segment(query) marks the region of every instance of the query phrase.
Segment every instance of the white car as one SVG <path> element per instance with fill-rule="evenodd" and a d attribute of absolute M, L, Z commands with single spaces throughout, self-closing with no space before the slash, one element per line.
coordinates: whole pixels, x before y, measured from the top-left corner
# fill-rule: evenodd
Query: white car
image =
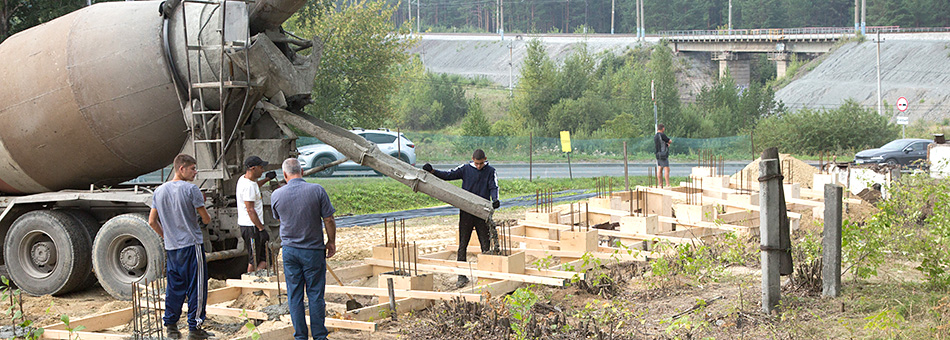
<path fill-rule="evenodd" d="M 416 162 L 415 144 L 403 135 L 386 129 L 378 130 L 353 129 L 352 132 L 377 145 L 381 151 L 406 162 L 414 166 Z M 329 145 L 318 141 L 318 143 L 298 147 L 298 158 L 304 170 L 330 163 L 336 160 L 346 157 Z M 372 170 L 371 168 L 360 165 L 349 159 L 348 161 L 336 166 L 328 168 L 315 175 L 319 177 L 331 176 L 337 170 Z M 401 144 L 397 144 L 397 139 Z"/>

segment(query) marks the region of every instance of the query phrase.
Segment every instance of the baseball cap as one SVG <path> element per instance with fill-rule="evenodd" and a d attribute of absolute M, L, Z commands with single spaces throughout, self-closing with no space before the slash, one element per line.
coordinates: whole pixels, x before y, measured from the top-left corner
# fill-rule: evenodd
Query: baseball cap
<path fill-rule="evenodd" d="M 249 168 L 255 166 L 265 166 L 269 164 L 269 163 L 261 159 L 260 157 L 256 156 L 249 156 L 244 162 L 245 168 Z"/>

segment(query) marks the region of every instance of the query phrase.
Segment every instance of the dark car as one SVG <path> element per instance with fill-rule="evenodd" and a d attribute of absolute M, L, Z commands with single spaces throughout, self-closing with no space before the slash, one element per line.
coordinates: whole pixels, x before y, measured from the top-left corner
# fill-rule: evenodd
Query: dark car
<path fill-rule="evenodd" d="M 855 164 L 879 164 L 883 163 L 906 166 L 914 165 L 918 162 L 926 159 L 928 145 L 932 143 L 932 140 L 922 139 L 899 139 L 890 142 L 879 148 L 860 151 L 855 156 Z"/>

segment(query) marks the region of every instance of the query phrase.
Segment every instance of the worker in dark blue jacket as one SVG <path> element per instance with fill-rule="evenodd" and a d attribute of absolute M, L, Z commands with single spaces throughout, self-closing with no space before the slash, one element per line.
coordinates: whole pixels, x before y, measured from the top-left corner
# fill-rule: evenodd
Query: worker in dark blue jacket
<path fill-rule="evenodd" d="M 427 162 L 422 169 L 431 173 L 437 177 L 447 181 L 461 179 L 463 189 L 491 201 L 494 209 L 499 207 L 497 178 L 495 169 L 487 163 L 487 158 L 484 150 L 478 149 L 473 152 L 472 162 L 461 165 L 449 171 L 436 170 Z M 458 261 L 467 261 L 467 249 L 473 229 L 477 234 L 482 253 L 487 253 L 490 249 L 490 240 L 489 227 L 486 221 L 464 211 L 460 211 L 459 222 L 459 238 Z M 465 275 L 459 275 L 457 284 L 459 288 L 463 287 L 470 281 Z"/>

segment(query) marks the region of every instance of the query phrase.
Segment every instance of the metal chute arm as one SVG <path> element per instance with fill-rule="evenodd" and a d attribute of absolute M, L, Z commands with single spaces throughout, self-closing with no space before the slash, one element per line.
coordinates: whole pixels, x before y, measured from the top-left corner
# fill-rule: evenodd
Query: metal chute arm
<path fill-rule="evenodd" d="M 382 152 L 372 143 L 349 131 L 314 117 L 299 115 L 265 102 L 264 107 L 275 119 L 286 124 L 292 125 L 333 147 L 346 156 L 362 165 L 370 167 L 410 187 L 415 191 L 422 192 L 480 218 L 490 220 L 493 213 L 490 202 L 483 198 L 442 180 L 429 173 Z"/>

